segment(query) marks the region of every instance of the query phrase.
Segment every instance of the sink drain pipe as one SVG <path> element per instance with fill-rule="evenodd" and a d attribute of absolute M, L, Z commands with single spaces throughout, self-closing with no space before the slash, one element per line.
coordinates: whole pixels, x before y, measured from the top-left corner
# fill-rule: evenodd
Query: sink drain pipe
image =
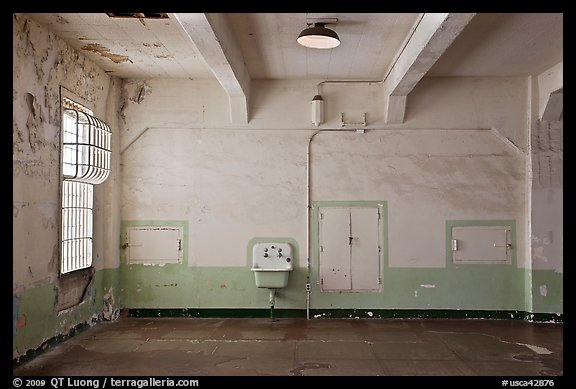
<path fill-rule="evenodd" d="M 270 317 L 271 321 L 274 321 L 274 313 L 275 297 L 276 289 L 270 288 L 269 291 L 270 312 Z"/>

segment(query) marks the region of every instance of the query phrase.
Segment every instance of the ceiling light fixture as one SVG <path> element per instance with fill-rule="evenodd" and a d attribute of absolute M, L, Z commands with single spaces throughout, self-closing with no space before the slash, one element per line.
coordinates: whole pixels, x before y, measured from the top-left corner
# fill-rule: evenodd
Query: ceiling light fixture
<path fill-rule="evenodd" d="M 297 42 L 304 47 L 320 49 L 329 49 L 334 48 L 340 45 L 340 40 L 338 34 L 334 31 L 324 26 L 328 23 L 320 22 L 315 22 L 313 27 L 309 27 L 303 30 L 299 35 L 297 39 Z"/>

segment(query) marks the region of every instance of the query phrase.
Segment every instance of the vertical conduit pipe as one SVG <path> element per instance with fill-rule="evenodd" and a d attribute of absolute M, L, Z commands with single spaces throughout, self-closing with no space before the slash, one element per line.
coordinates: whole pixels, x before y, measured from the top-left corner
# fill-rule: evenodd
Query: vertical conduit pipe
<path fill-rule="evenodd" d="M 306 238 L 307 260 L 307 271 L 306 294 L 306 316 L 308 321 L 310 318 L 310 300 L 311 288 L 310 283 L 311 261 L 311 236 L 310 238 L 311 230 L 311 178 L 311 145 L 313 140 L 316 135 L 322 132 L 355 132 L 355 129 L 321 129 L 314 132 L 310 137 L 308 141 L 306 166 L 307 170 L 307 219 Z"/>

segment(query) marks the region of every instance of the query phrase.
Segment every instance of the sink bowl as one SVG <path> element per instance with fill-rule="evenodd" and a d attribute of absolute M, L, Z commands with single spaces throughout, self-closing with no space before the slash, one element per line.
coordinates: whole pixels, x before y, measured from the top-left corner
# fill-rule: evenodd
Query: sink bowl
<path fill-rule="evenodd" d="M 288 285 L 289 273 L 292 270 L 277 269 L 273 269 L 251 268 L 255 275 L 256 286 L 260 288 L 282 288 Z"/>

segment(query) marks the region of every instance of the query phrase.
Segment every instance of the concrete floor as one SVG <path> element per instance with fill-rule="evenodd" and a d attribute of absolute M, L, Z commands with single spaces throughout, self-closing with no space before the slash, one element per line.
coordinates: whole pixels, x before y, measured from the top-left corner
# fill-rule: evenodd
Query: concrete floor
<path fill-rule="evenodd" d="M 563 376 L 563 324 L 534 323 L 512 320 L 377 319 L 284 319 L 207 319 L 185 318 L 121 318 L 116 321 L 101 323 L 64 342 L 13 370 L 13 375 L 56 376 L 226 376 L 234 375 L 273 376 L 391 375 L 488 376 Z"/>

